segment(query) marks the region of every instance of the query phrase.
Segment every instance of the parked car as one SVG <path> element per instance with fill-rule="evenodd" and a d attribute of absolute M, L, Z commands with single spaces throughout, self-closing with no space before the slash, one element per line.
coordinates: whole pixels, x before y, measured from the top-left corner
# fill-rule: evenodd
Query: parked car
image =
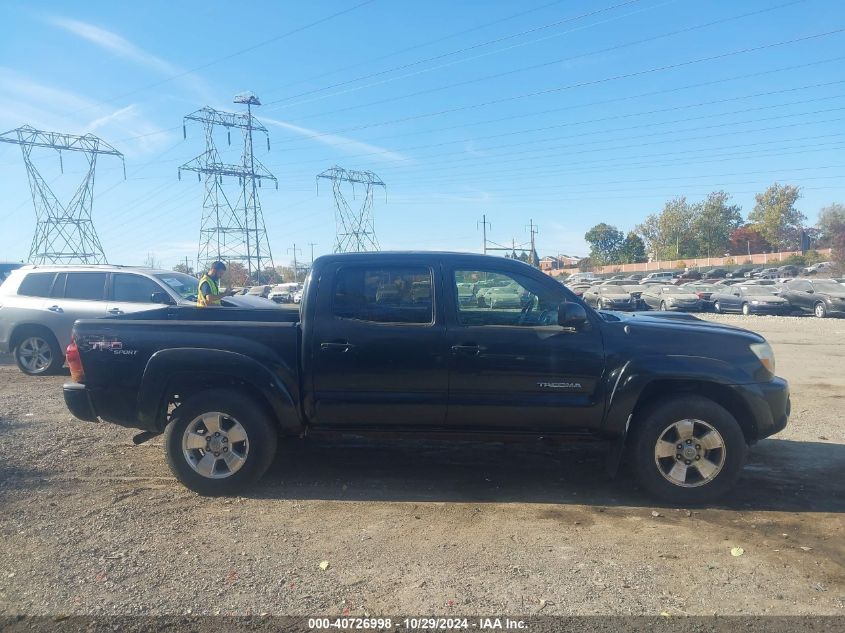
<path fill-rule="evenodd" d="M 294 304 L 300 304 L 302 299 L 303 294 L 303 290 L 300 289 L 295 292 L 293 296 L 293 300 Z"/>
<path fill-rule="evenodd" d="M 671 283 L 671 282 L 675 275 L 672 271 L 662 271 L 660 272 L 655 272 L 647 274 L 641 281 L 641 283 L 651 283 L 656 282 L 667 283 Z"/>
<path fill-rule="evenodd" d="M 82 318 L 97 318 L 156 309 L 162 306 L 196 302 L 197 279 L 187 274 L 170 271 L 112 266 L 39 266 L 23 266 L 12 271 L 7 281 L 0 286 L 0 351 L 12 352 L 19 369 L 29 375 L 58 373 L 64 363 L 64 350 L 70 342 L 71 329 L 75 320 Z"/>
<path fill-rule="evenodd" d="M 740 312 L 745 315 L 756 314 L 770 314 L 781 315 L 789 313 L 791 309 L 790 304 L 784 299 L 776 295 L 769 286 L 755 285 L 735 285 L 727 288 L 711 297 L 716 312 Z"/>
<path fill-rule="evenodd" d="M 813 313 L 817 318 L 824 318 L 828 316 L 841 316 L 845 314 L 845 287 L 833 280 L 819 280 L 791 279 L 781 291 L 779 296 L 788 301 L 791 306 L 805 312 Z"/>
<path fill-rule="evenodd" d="M 751 267 L 743 267 L 727 272 L 726 277 L 729 278 L 742 278 L 746 277 L 748 273 L 752 272 L 754 269 Z"/>
<path fill-rule="evenodd" d="M 702 273 L 698 271 L 694 270 L 690 270 L 680 274 L 677 278 L 675 282 L 676 285 L 680 285 L 687 282 L 702 279 Z"/>
<path fill-rule="evenodd" d="M 689 285 L 682 286 L 697 296 L 701 301 L 701 310 L 706 311 L 711 310 L 713 307 L 712 295 L 719 290 L 719 287 L 715 285 L 695 284 L 687 284 Z"/>
<path fill-rule="evenodd" d="M 593 287 L 588 283 L 578 283 L 567 286 L 575 295 L 580 297 L 583 296 L 584 292 L 591 289 Z"/>
<path fill-rule="evenodd" d="M 822 273 L 831 273 L 834 269 L 834 264 L 831 262 L 821 262 L 816 264 L 811 265 L 802 269 L 802 273 L 805 275 L 814 275 Z"/>
<path fill-rule="evenodd" d="M 631 281 L 638 282 L 644 278 L 644 275 L 639 273 L 634 273 L 629 275 L 624 279 Z"/>
<path fill-rule="evenodd" d="M 756 267 L 745 273 L 744 277 L 749 278 L 754 278 L 759 277 L 765 267 Z"/>
<path fill-rule="evenodd" d="M 637 303 L 632 297 L 630 293 L 622 286 L 610 285 L 599 285 L 591 288 L 582 295 L 584 300 L 591 306 L 597 309 L 630 311 L 636 309 Z"/>
<path fill-rule="evenodd" d="M 794 265 L 785 265 L 778 268 L 778 277 L 784 278 L 785 277 L 796 277 L 799 275 L 800 271 L 799 267 Z"/>
<path fill-rule="evenodd" d="M 642 300 L 642 294 L 649 286 L 636 284 L 629 284 L 622 287 L 627 291 L 628 291 L 635 305 L 635 310 L 645 310 L 647 307 Z"/>
<path fill-rule="evenodd" d="M 677 507 L 706 502 L 726 493 L 739 477 L 749 445 L 786 427 L 790 408 L 788 384 L 776 376 L 772 347 L 758 334 L 686 317 L 596 312 L 554 279 L 519 261 L 480 255 L 384 252 L 336 254 L 318 258 L 300 310 L 248 311 L 167 306 L 156 311 L 105 320 L 78 320 L 68 352 L 72 380 L 64 386 L 65 403 L 76 418 L 99 423 L 107 421 L 144 431 L 134 438 L 139 443 L 161 434 L 168 466 L 181 483 L 202 495 L 237 494 L 261 477 L 273 460 L 278 445 L 293 446 L 301 437 L 348 433 L 415 437 L 444 436 L 501 439 L 514 436 L 600 441 L 611 448 L 605 468 L 613 474 L 623 456 L 630 462 L 643 489 Z M 487 274 L 509 277 L 529 299 L 522 310 L 497 310 L 456 302 L 456 282 Z M 408 289 L 425 280 L 431 291 L 428 302 L 414 299 Z M 379 302 L 380 287 L 400 287 L 398 302 Z"/>
<path fill-rule="evenodd" d="M 269 285 L 257 285 L 249 288 L 246 295 L 255 296 L 259 296 L 264 298 L 268 298 L 270 291 L 271 293 L 272 287 Z"/>
<path fill-rule="evenodd" d="M 668 285 L 670 286 L 649 286 L 647 290 L 643 292 L 641 298 L 648 308 L 664 311 L 676 310 L 691 311 L 700 311 L 702 307 L 701 299 L 689 289 Z"/>
<path fill-rule="evenodd" d="M 774 267 L 770 267 L 768 268 L 764 268 L 757 276 L 764 279 L 776 279 L 779 275 L 778 268 Z"/>
<path fill-rule="evenodd" d="M 574 273 L 567 278 L 567 284 L 572 284 L 584 281 L 592 280 L 598 278 L 595 274 L 591 272 L 581 272 L 577 273 Z"/>
<path fill-rule="evenodd" d="M 723 268 L 714 268 L 704 272 L 703 279 L 713 280 L 716 279 L 723 279 L 727 277 L 729 271 Z"/>

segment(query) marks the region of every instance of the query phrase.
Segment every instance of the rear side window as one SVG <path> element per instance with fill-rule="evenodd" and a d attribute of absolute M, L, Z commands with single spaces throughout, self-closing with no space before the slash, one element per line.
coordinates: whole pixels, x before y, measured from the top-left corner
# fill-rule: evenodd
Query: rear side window
<path fill-rule="evenodd" d="M 68 299 L 89 300 L 103 300 L 107 274 L 96 272 L 80 272 L 76 273 L 70 272 L 67 276 L 64 298 Z"/>
<path fill-rule="evenodd" d="M 363 268 L 342 268 L 336 275 L 333 300 L 333 313 L 335 317 L 373 322 L 394 323 L 427 324 L 433 322 L 432 278 L 430 270 L 424 267 L 399 267 Z"/>
<path fill-rule="evenodd" d="M 18 290 L 18 295 L 38 297 L 48 297 L 55 275 L 55 273 L 29 273 L 22 281 Z"/>
<path fill-rule="evenodd" d="M 158 292 L 165 292 L 155 282 L 143 276 L 131 274 L 113 274 L 112 279 L 112 297 L 115 302 L 152 303 L 152 294 Z"/>

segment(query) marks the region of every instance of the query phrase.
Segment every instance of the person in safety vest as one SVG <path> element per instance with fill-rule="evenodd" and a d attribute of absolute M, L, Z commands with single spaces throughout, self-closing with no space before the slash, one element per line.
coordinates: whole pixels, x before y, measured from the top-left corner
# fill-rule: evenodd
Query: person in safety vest
<path fill-rule="evenodd" d="M 210 266 L 208 272 L 201 277 L 199 281 L 197 297 L 197 307 L 219 306 L 223 297 L 231 296 L 235 293 L 231 290 L 227 290 L 221 293 L 219 289 L 219 281 L 226 268 L 225 264 L 220 261 L 215 261 Z"/>

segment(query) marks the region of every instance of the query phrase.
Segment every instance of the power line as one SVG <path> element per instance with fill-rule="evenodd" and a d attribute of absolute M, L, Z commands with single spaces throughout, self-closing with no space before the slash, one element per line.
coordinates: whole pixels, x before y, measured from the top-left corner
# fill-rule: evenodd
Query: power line
<path fill-rule="evenodd" d="M 652 42 L 682 34 L 749 17 L 799 3 L 806 0 L 795 0 L 784 4 L 692 26 L 646 38 L 623 43 L 589 52 L 530 65 L 498 73 L 466 80 L 411 93 L 386 98 L 364 104 L 359 104 L 321 113 L 310 114 L 298 120 L 304 120 L 392 102 L 420 96 L 451 89 L 534 70 L 582 59 Z M 292 106 L 312 102 L 307 100 L 291 104 Z M 579 29 L 574 29 L 564 33 L 569 33 Z"/>
<path fill-rule="evenodd" d="M 727 52 L 623 74 L 536 91 L 451 108 L 374 123 L 356 126 L 336 131 L 307 135 L 303 138 L 316 138 L 341 134 L 355 131 L 449 114 L 549 94 L 580 88 L 672 70 L 696 64 L 723 59 L 730 57 L 794 44 L 842 33 L 845 28 L 840 28 L 834 30 L 753 47 L 748 47 Z"/>

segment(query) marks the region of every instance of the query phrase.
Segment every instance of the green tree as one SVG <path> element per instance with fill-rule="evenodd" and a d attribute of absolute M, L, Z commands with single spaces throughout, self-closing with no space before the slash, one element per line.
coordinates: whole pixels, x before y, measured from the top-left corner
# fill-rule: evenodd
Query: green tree
<path fill-rule="evenodd" d="M 637 263 L 646 262 L 647 258 L 645 244 L 642 238 L 634 232 L 629 232 L 621 246 L 619 253 L 619 263 Z"/>
<path fill-rule="evenodd" d="M 591 228 L 585 235 L 585 239 L 590 246 L 590 257 L 595 265 L 601 265 L 614 263 L 618 263 L 619 253 L 624 241 L 624 234 L 617 227 L 604 223 L 600 223 Z"/>
<path fill-rule="evenodd" d="M 696 238 L 696 255 L 702 257 L 721 256 L 728 251 L 731 233 L 743 224 L 740 205 L 729 204 L 730 195 L 723 191 L 717 191 L 709 194 L 705 201 L 696 206 L 692 227 Z"/>
<path fill-rule="evenodd" d="M 845 205 L 838 203 L 833 203 L 822 208 L 819 213 L 819 218 L 816 226 L 819 232 L 819 243 L 825 245 L 829 246 L 833 239 L 836 231 L 836 227 L 845 225 Z"/>
<path fill-rule="evenodd" d="M 644 222 L 636 227 L 636 231 L 644 238 L 648 251 L 658 260 L 671 260 L 683 257 L 694 257 L 696 250 L 695 245 L 696 241 L 693 229 L 694 220 L 697 214 L 698 206 L 688 203 L 685 197 L 677 197 L 665 203 L 663 210 L 658 214 L 650 214 Z"/>
<path fill-rule="evenodd" d="M 797 201 L 801 196 L 800 187 L 789 185 L 782 185 L 775 183 L 764 192 L 756 195 L 756 203 L 748 219 L 768 242 L 780 250 L 797 249 L 800 245 L 800 230 L 807 217 L 795 207 Z"/>
<path fill-rule="evenodd" d="M 186 273 L 184 274 L 194 275 L 194 271 L 192 267 L 184 263 L 180 263 L 173 267 L 173 271 L 177 272 Z"/>

